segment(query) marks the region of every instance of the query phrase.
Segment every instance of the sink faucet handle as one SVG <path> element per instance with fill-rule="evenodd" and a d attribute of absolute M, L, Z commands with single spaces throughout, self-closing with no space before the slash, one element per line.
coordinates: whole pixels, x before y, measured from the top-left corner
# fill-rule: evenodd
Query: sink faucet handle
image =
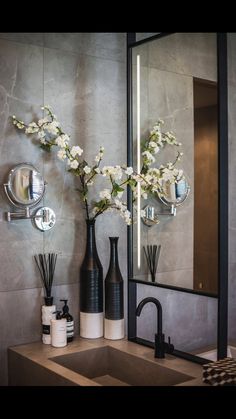
<path fill-rule="evenodd" d="M 174 345 L 171 343 L 171 339 L 169 335 L 168 338 L 168 343 L 165 344 L 165 349 L 166 353 L 170 353 L 169 354 L 173 353 L 174 349 Z"/>

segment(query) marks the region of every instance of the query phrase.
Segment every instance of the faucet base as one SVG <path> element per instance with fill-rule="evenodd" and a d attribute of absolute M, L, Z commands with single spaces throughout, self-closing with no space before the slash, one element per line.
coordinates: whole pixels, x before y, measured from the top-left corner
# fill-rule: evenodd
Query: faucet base
<path fill-rule="evenodd" d="M 155 334 L 155 352 L 154 354 L 155 358 L 165 358 L 165 335 L 163 334 Z"/>

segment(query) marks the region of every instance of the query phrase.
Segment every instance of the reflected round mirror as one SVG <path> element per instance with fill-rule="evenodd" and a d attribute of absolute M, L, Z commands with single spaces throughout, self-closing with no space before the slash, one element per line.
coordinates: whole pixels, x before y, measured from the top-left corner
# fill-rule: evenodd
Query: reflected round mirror
<path fill-rule="evenodd" d="M 184 178 L 183 178 L 178 181 L 179 182 L 173 183 L 168 182 L 170 181 L 166 181 L 163 186 L 163 188 L 165 192 L 165 196 L 159 196 L 160 199 L 164 204 L 169 206 L 174 205 L 175 207 L 180 205 L 186 200 L 188 196 L 190 191 L 190 187 L 186 179 Z"/>
<path fill-rule="evenodd" d="M 32 164 L 28 163 L 21 163 L 13 168 L 10 172 L 8 176 L 7 190 L 9 197 L 14 205 L 22 208 L 27 207 L 32 207 L 39 203 L 43 197 L 45 192 L 45 183 L 43 178 L 41 174 Z"/>

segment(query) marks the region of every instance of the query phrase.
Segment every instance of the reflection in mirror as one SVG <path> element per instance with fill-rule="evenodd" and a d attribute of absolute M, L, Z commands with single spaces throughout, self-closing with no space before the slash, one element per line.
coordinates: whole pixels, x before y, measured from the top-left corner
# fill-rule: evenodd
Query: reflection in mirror
<path fill-rule="evenodd" d="M 143 246 L 157 244 L 162 246 L 162 252 L 159 262 L 156 277 L 158 283 L 168 286 L 173 286 L 213 295 L 217 295 L 217 286 L 218 256 L 217 252 L 218 234 L 218 177 L 217 86 L 217 45 L 215 33 L 175 33 L 144 43 L 132 48 L 133 118 L 133 156 L 134 166 L 138 169 L 140 150 L 140 143 L 145 138 L 159 118 L 165 121 L 164 130 L 173 132 L 178 141 L 182 143 L 183 156 L 178 168 L 184 170 L 185 180 L 174 184 L 166 184 L 166 195 L 160 200 L 150 195 L 147 199 L 140 198 L 140 208 L 148 210 L 148 215 L 166 213 L 158 216 L 160 223 L 152 223 L 152 229 L 143 222 L 137 224 L 134 228 L 133 253 L 133 278 L 143 281 L 148 281 L 148 267 L 142 250 Z M 155 166 L 175 160 L 175 151 L 167 144 L 157 153 Z M 179 207 L 174 218 L 170 212 L 166 217 L 167 206 Z M 136 64 L 140 63 L 139 72 Z"/>
<path fill-rule="evenodd" d="M 176 207 L 184 203 L 188 196 L 190 191 L 190 187 L 187 181 L 184 177 L 184 179 L 179 180 L 174 183 L 170 183 L 169 181 L 165 181 L 163 185 L 164 192 L 164 196 L 159 197 L 164 204 L 168 206 L 174 205 Z"/>
<path fill-rule="evenodd" d="M 56 218 L 54 211 L 48 207 L 43 207 L 36 210 L 35 215 L 30 210 L 37 205 L 43 198 L 45 191 L 45 182 L 40 172 L 30 163 L 22 163 L 15 166 L 8 175 L 8 182 L 3 186 L 8 199 L 13 206 L 22 209 L 14 212 L 7 211 L 6 215 L 7 221 L 10 222 L 14 220 L 30 219 L 37 228 L 42 231 L 50 230 L 55 224 Z"/>
<path fill-rule="evenodd" d="M 45 184 L 42 176 L 38 170 L 32 165 L 28 163 L 23 163 L 14 167 L 9 173 L 7 186 L 8 194 L 12 201 L 15 206 L 23 208 L 26 206 L 30 207 L 35 205 L 40 202 L 43 197 L 45 190 Z"/>

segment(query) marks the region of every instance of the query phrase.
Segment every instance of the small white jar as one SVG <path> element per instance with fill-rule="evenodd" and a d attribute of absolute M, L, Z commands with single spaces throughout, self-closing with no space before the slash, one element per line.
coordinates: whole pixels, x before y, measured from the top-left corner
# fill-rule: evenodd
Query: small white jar
<path fill-rule="evenodd" d="M 43 305 L 42 308 L 42 340 L 44 344 L 51 344 L 51 320 L 56 318 L 55 312 L 56 310 L 56 306 L 54 305 L 49 306 Z"/>
<path fill-rule="evenodd" d="M 51 345 L 54 347 L 63 347 L 67 345 L 67 321 L 64 317 L 63 319 L 52 319 L 51 322 Z"/>

